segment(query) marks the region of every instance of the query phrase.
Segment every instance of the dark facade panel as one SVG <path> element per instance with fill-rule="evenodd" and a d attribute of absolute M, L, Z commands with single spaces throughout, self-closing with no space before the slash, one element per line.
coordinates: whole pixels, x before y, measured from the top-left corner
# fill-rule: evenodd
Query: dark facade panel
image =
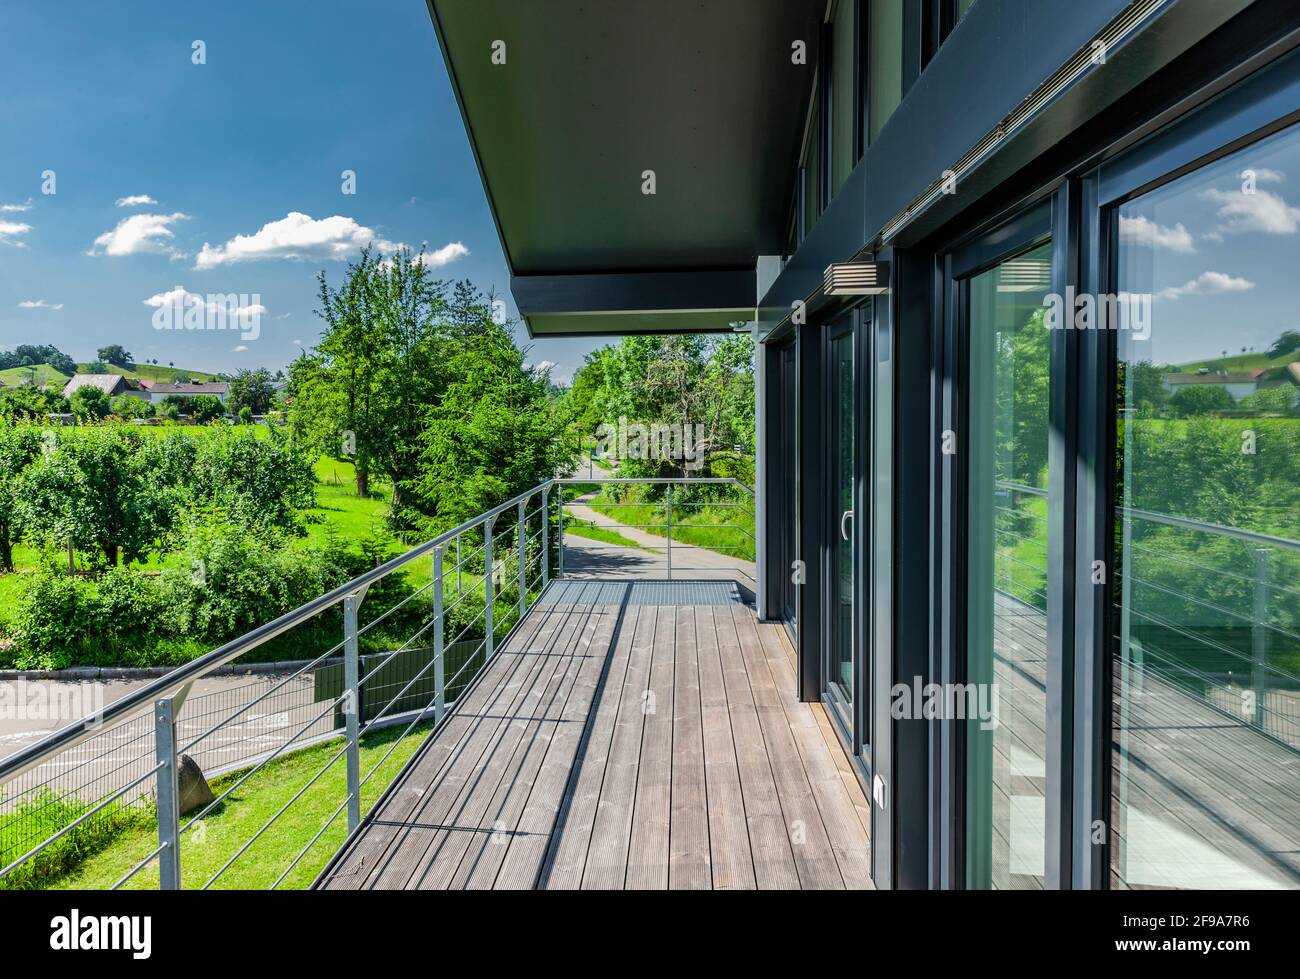
<path fill-rule="evenodd" d="M 862 184 L 863 214 L 852 217 L 833 209 L 824 216 L 763 299 L 761 319 L 779 319 L 794 300 L 806 298 L 818 285 L 826 263 L 846 260 L 865 245 L 1079 50 L 1087 49 L 1093 39 L 1130 5 L 1122 0 L 1098 0 L 1083 4 L 1066 0 L 980 0 L 958 24 L 868 150 L 853 177 Z M 1249 5 L 1248 0 L 1187 0 L 1169 4 L 1094 73 L 1084 77 L 1013 138 L 1009 138 L 959 186 L 957 194 L 944 197 L 911 225 L 895 244 L 908 245 L 972 208 L 985 204 L 985 194 L 1043 155 L 1076 147 L 1081 155 L 1090 147 L 1076 137 L 1080 130 Z M 826 242 L 845 248 L 839 255 L 829 255 Z M 864 233 L 853 245 L 848 242 L 858 228 Z"/>
<path fill-rule="evenodd" d="M 428 0 L 513 275 L 752 267 L 759 255 L 781 251 L 798 158 L 799 136 L 811 92 L 822 0 L 621 0 L 611 3 Z M 798 40 L 808 43 L 807 64 L 794 64 L 791 46 Z M 656 193 L 643 194 L 643 173 L 655 171 Z"/>
<path fill-rule="evenodd" d="M 510 288 L 531 335 L 563 335 L 731 331 L 734 323 L 752 320 L 757 286 L 753 267 L 735 270 L 514 276 Z"/>

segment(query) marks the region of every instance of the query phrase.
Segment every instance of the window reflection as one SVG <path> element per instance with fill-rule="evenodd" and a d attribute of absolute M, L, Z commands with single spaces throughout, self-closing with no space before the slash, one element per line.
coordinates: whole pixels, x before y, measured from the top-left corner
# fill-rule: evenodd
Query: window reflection
<path fill-rule="evenodd" d="M 1300 882 L 1300 318 L 1296 314 L 1296 272 L 1300 262 L 1300 132 L 1292 128 L 1121 206 L 1116 217 L 1117 290 L 1150 304 L 1150 331 L 1118 331 L 1116 573 L 1113 621 L 1112 885 L 1117 887 L 1234 888 L 1296 887 Z"/>
<path fill-rule="evenodd" d="M 1051 244 L 1044 244 L 972 278 L 969 284 L 969 514 L 967 534 L 967 682 L 975 692 L 965 697 L 967 792 L 967 886 L 973 888 L 1042 888 L 1044 871 L 1048 568 L 1049 334 L 1044 303 L 1051 279 Z"/>

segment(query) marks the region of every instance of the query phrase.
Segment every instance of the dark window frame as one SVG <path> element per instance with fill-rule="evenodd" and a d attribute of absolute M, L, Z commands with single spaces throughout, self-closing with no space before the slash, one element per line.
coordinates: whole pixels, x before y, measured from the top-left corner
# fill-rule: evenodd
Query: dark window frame
<path fill-rule="evenodd" d="M 1096 475 L 1081 498 L 1078 514 L 1080 547 L 1075 576 L 1080 617 L 1076 633 L 1078 660 L 1075 730 L 1075 820 L 1092 824 L 1101 821 L 1106 828 L 1104 843 L 1095 847 L 1076 840 L 1072 861 L 1075 886 L 1110 890 L 1112 849 L 1112 746 L 1113 698 L 1111 660 L 1118 575 L 1107 575 L 1106 588 L 1091 588 L 1081 566 L 1095 553 L 1110 567 L 1116 567 L 1114 514 L 1116 499 L 1117 338 L 1112 330 L 1099 329 L 1084 337 L 1083 376 L 1090 379 L 1083 387 L 1081 460 Z M 1080 289 L 1102 294 L 1114 290 L 1118 216 L 1121 205 L 1178 180 L 1300 122 L 1300 51 L 1292 51 L 1191 113 L 1169 124 L 1082 177 L 1084 207 L 1079 228 L 1082 271 Z"/>

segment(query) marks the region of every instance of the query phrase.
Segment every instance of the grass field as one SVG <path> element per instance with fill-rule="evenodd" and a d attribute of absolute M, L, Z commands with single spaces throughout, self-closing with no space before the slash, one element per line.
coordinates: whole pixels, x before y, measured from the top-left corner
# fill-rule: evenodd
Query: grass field
<path fill-rule="evenodd" d="M 205 818 L 183 834 L 179 853 L 183 888 L 200 889 L 301 790 L 306 790 L 213 884 L 215 889 L 264 889 L 272 887 L 335 812 L 347 794 L 345 764 L 340 756 L 316 782 L 306 786 L 343 747 L 338 739 L 276 759 L 250 777 Z M 157 826 L 150 810 L 145 817 L 129 824 L 70 869 L 45 882 L 47 889 L 109 889 L 157 847 Z M 362 789 L 362 812 L 366 813 L 428 733 L 429 725 L 420 725 L 403 738 L 404 726 L 395 726 L 362 738 L 360 771 L 363 779 L 379 766 Z M 279 886 L 299 890 L 308 886 L 346 837 L 346 814 L 339 814 Z M 123 889 L 156 889 L 159 881 L 156 860 L 125 884 Z M 236 772 L 210 784 L 217 798 L 242 777 Z M 182 816 L 182 827 L 190 820 Z"/>
<path fill-rule="evenodd" d="M 69 379 L 67 375 L 63 374 L 46 364 L 41 364 L 30 367 L 16 367 L 0 371 L 0 384 L 9 387 L 13 387 L 22 385 L 29 381 L 38 386 L 49 384 L 65 385 Z"/>
<path fill-rule="evenodd" d="M 1272 359 L 1262 352 L 1231 355 L 1225 358 L 1218 358 L 1179 365 L 1178 370 L 1186 372 L 1194 372 L 1203 367 L 1212 370 L 1241 371 L 1264 367 L 1272 367 L 1283 366 L 1290 363 L 1300 361 L 1300 352 L 1292 352 Z"/>
<path fill-rule="evenodd" d="M 749 509 L 753 502 L 746 496 L 717 502 L 675 502 L 673 508 L 671 537 L 673 542 L 697 546 L 736 558 L 751 561 L 755 559 L 753 517 Z M 662 537 L 668 537 L 666 507 L 658 502 L 629 505 L 610 505 L 631 501 L 615 501 L 603 494 L 587 502 L 589 507 L 614 522 L 630 527 L 640 526 L 645 532 Z"/>
<path fill-rule="evenodd" d="M 109 372 L 133 378 L 140 378 L 167 383 L 174 381 L 177 376 L 186 376 L 195 381 L 209 381 L 217 379 L 214 373 L 160 365 L 135 364 L 128 368 L 109 364 Z M 90 373 L 91 363 L 78 363 L 78 373 Z"/>
<path fill-rule="evenodd" d="M 649 550 L 642 547 L 634 541 L 615 531 L 602 526 L 597 526 L 594 522 L 572 518 L 566 514 L 564 524 L 564 532 L 568 535 L 620 546 Z"/>

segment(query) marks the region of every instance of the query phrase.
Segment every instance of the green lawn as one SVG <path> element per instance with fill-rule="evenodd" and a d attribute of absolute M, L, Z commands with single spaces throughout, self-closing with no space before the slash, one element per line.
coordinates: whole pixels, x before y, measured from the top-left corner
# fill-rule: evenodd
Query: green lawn
<path fill-rule="evenodd" d="M 568 535 L 615 545 L 639 549 L 650 550 L 615 531 L 602 526 L 598 526 L 592 521 L 580 520 L 566 514 L 564 522 L 564 532 Z"/>
<path fill-rule="evenodd" d="M 751 561 L 755 559 L 753 518 L 743 507 L 714 505 L 707 503 L 674 503 L 671 536 L 673 542 L 697 546 L 736 558 Z M 610 506 L 614 501 L 601 494 L 586 504 L 593 510 L 616 523 L 631 527 L 640 526 L 645 532 L 662 537 L 668 537 L 666 507 L 656 503 Z M 751 508 L 752 504 L 746 496 L 745 506 Z M 725 500 L 729 504 L 737 500 Z"/>
<path fill-rule="evenodd" d="M 247 780 L 200 823 L 183 834 L 180 851 L 183 888 L 200 889 L 343 748 L 339 739 L 276 759 Z M 265 889 L 271 887 L 342 803 L 346 793 L 345 763 L 342 756 L 213 883 L 215 889 Z M 46 885 L 51 889 L 105 889 L 111 887 L 158 846 L 156 822 L 150 816 L 126 827 L 107 845 Z M 377 764 L 379 768 L 362 789 L 362 812 L 368 811 L 428 733 L 430 726 L 422 724 L 402 739 L 403 726 L 397 726 L 363 737 L 360 768 L 363 780 Z M 346 813 L 339 814 L 280 886 L 299 890 L 308 886 L 346 837 Z M 125 884 L 123 889 L 154 889 L 159 885 L 156 860 Z M 212 782 L 213 795 L 217 797 L 241 777 L 236 773 Z"/>

